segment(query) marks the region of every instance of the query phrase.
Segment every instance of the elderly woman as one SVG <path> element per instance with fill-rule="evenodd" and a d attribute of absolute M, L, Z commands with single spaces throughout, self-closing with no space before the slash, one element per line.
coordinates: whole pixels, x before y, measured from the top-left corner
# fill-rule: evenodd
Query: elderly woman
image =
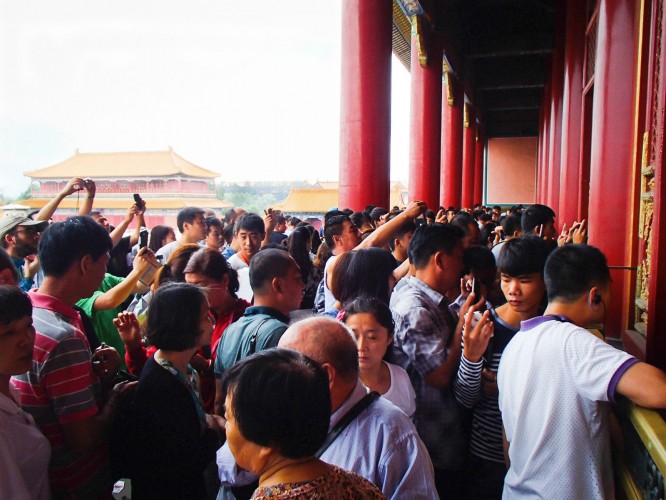
<path fill-rule="evenodd" d="M 224 387 L 226 394 L 225 404 L 226 434 L 230 450 L 239 466 L 259 476 L 259 486 L 251 498 L 364 498 L 385 498 L 376 486 L 357 475 L 326 463 L 317 458 L 317 452 L 327 438 L 331 407 L 327 373 L 315 362 L 292 350 L 270 349 L 255 354 L 239 362 L 226 372 Z"/>
<path fill-rule="evenodd" d="M 32 318 L 32 305 L 28 297 L 18 287 L 1 285 L 0 290 L 0 498 L 43 499 L 50 498 L 49 482 L 47 472 L 51 452 L 51 448 L 48 440 L 37 427 L 31 415 L 23 411 L 18 404 L 18 395 L 10 381 L 11 376 L 27 372 L 31 368 L 35 334 Z"/>
<path fill-rule="evenodd" d="M 210 345 L 213 323 L 205 293 L 201 288 L 183 283 L 170 283 L 159 288 L 152 299 L 148 313 L 146 332 L 147 340 L 158 349 L 146 363 L 141 375 L 131 409 L 131 425 L 129 429 L 128 444 L 129 475 L 132 480 L 133 498 L 204 498 L 206 494 L 204 471 L 213 460 L 219 441 L 216 431 L 221 430 L 215 417 L 206 414 L 200 400 L 191 383 L 189 361 L 200 346 Z"/>

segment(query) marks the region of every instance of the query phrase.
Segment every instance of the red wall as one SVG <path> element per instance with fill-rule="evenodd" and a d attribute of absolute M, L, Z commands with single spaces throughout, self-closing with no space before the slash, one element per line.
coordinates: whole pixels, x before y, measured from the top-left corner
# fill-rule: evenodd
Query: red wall
<path fill-rule="evenodd" d="M 488 138 L 487 161 L 487 190 L 485 198 L 485 205 L 503 204 L 508 205 L 523 203 L 528 205 L 536 202 L 537 137 L 523 137 L 519 138 Z"/>

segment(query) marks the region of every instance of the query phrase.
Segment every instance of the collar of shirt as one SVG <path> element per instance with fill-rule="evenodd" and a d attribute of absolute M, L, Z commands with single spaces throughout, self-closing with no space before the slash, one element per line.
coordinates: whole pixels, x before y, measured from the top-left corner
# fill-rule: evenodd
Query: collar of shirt
<path fill-rule="evenodd" d="M 526 320 L 521 322 L 521 326 L 520 330 L 525 331 L 530 330 L 540 325 L 549 321 L 559 321 L 564 322 L 573 323 L 570 319 L 563 315 L 546 315 L 544 316 L 540 316 Z"/>
<path fill-rule="evenodd" d="M 448 306 L 448 301 L 445 296 L 432 288 L 424 282 L 417 277 L 413 276 L 408 283 L 422 291 L 423 293 L 439 307 Z"/>
<path fill-rule="evenodd" d="M 245 311 L 244 316 L 250 316 L 258 314 L 264 314 L 272 317 L 279 320 L 286 324 L 289 324 L 290 318 L 279 311 L 273 308 L 265 306 L 249 306 Z"/>
<path fill-rule="evenodd" d="M 356 385 L 349 396 L 342 404 L 331 416 L 329 426 L 329 432 L 343 417 L 350 409 L 368 393 L 367 389 L 359 379 L 356 384 Z"/>
<path fill-rule="evenodd" d="M 33 289 L 28 294 L 34 307 L 38 308 L 51 310 L 71 320 L 71 321 L 79 330 L 84 331 L 79 313 L 70 306 L 66 304 L 58 298 L 43 294 L 39 294 L 37 290 Z"/>
<path fill-rule="evenodd" d="M 19 391 L 15 388 L 10 381 L 9 388 L 11 398 L 3 394 L 0 394 L 0 411 L 10 415 L 14 415 L 22 413 L 19 405 L 18 401 L 20 401 L 20 395 Z"/>

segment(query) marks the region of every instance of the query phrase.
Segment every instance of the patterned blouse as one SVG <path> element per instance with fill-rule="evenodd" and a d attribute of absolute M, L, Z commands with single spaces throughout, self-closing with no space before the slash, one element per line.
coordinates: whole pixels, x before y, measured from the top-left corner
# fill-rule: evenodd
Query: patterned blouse
<path fill-rule="evenodd" d="M 333 465 L 331 470 L 325 474 L 311 481 L 295 483 L 286 483 L 264 487 L 259 487 L 254 493 L 251 499 L 281 498 L 298 499 L 328 499 L 332 498 L 353 500 L 358 499 L 382 499 L 386 498 L 375 485 L 358 475 Z"/>

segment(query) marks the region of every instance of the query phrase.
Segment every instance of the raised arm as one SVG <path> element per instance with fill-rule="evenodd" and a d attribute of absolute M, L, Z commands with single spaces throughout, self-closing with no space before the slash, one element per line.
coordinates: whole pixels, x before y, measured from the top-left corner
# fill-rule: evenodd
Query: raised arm
<path fill-rule="evenodd" d="M 127 214 L 124 220 L 119 223 L 118 225 L 110 234 L 113 246 L 114 247 L 119 243 L 128 227 L 131 222 L 133 221 L 138 209 L 137 208 L 135 203 L 133 203 L 128 210 Z"/>
<path fill-rule="evenodd" d="M 86 196 L 83 201 L 79 210 L 79 215 L 90 215 L 93 205 L 94 199 L 96 192 L 96 186 L 95 182 L 91 179 L 85 179 L 84 184 L 84 189 Z"/>
<path fill-rule="evenodd" d="M 35 220 L 47 220 L 51 218 L 55 212 L 57 208 L 64 198 L 78 191 L 84 190 L 85 186 L 85 181 L 81 178 L 75 177 L 70 179 L 64 188 L 41 209 L 34 217 Z"/>
<path fill-rule="evenodd" d="M 427 208 L 424 202 L 412 201 L 404 211 L 375 230 L 355 248 L 358 249 L 373 247 L 380 247 L 386 245 L 403 224 L 409 220 L 413 220 L 423 213 Z"/>
<path fill-rule="evenodd" d="M 142 248 L 133 261 L 133 269 L 121 282 L 109 290 L 98 296 L 93 305 L 93 310 L 95 311 L 112 309 L 122 304 L 135 289 L 139 279 L 151 265 L 159 265 L 156 260 L 151 250 L 147 248 Z"/>

